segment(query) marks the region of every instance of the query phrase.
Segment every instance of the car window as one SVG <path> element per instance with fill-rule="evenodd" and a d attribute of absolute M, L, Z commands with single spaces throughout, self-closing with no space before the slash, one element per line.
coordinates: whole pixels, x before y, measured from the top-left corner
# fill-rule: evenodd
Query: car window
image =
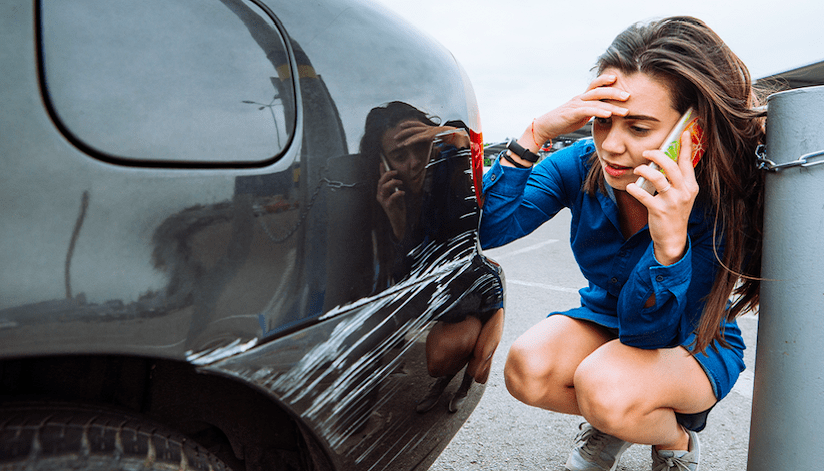
<path fill-rule="evenodd" d="M 285 41 L 272 17 L 246 0 L 144 0 L 133 2 L 102 0 L 74 0 L 70 2 L 40 2 L 42 80 L 46 98 L 57 123 L 73 142 L 99 158 L 143 164 L 176 165 L 254 165 L 272 161 L 287 147 L 295 127 L 295 94 Z"/>

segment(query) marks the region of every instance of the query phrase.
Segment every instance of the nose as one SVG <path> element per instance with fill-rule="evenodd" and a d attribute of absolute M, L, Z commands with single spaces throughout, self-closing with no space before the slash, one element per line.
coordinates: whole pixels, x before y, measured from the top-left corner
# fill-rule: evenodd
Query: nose
<path fill-rule="evenodd" d="M 411 146 L 406 149 L 406 155 L 405 164 L 409 172 L 414 173 L 418 172 L 428 163 L 429 155 L 428 155 L 430 144 L 426 142 L 426 144 Z"/>
<path fill-rule="evenodd" d="M 614 125 L 605 131 L 605 135 L 600 147 L 605 151 L 611 154 L 618 155 L 624 153 L 625 147 L 620 130 Z"/>

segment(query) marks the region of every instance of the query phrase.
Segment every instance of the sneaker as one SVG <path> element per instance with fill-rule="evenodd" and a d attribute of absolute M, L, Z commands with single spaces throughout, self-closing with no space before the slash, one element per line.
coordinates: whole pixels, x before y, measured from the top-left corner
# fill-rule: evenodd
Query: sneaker
<path fill-rule="evenodd" d="M 424 413 L 429 411 L 438 403 L 441 396 L 451 380 L 455 375 L 450 376 L 437 378 L 431 386 L 429 390 L 422 400 L 417 405 L 415 410 L 419 413 Z"/>
<path fill-rule="evenodd" d="M 454 413 L 460 409 L 466 399 L 470 388 L 474 382 L 474 378 L 465 372 L 460 386 L 449 403 L 448 408 L 449 412 Z"/>
<path fill-rule="evenodd" d="M 632 444 L 597 430 L 588 423 L 584 423 L 579 426 L 581 431 L 576 438 L 577 445 L 572 451 L 565 466 L 568 471 L 612 471 L 616 469 L 621 456 Z"/>
<path fill-rule="evenodd" d="M 667 471 L 671 470 L 682 471 L 698 471 L 699 467 L 700 451 L 700 444 L 698 436 L 695 432 L 687 430 L 690 436 L 689 451 L 677 450 L 657 450 L 654 446 L 652 449 L 652 471 Z"/>

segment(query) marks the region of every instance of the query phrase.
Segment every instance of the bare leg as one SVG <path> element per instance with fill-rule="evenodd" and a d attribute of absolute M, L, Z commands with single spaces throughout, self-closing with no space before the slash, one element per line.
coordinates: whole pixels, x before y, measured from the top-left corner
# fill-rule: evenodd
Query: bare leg
<path fill-rule="evenodd" d="M 676 421 L 675 412 L 686 413 L 698 413 L 709 409 L 716 401 L 710 382 L 700 365 L 683 347 L 653 350 L 644 350 L 624 345 L 615 339 L 598 349 L 581 362 L 574 376 L 574 383 L 579 409 L 584 417 L 599 430 L 629 442 L 655 445 L 660 449 L 686 450 L 689 440 L 687 433 Z"/>
<path fill-rule="evenodd" d="M 578 404 L 574 381 L 575 373 L 580 363 L 593 352 L 613 338 L 609 331 L 589 322 L 570 318 L 562 315 L 552 315 L 531 328 L 517 339 L 510 349 L 504 370 L 506 385 L 509 391 L 515 398 L 526 404 L 562 413 L 581 415 Z"/>
<path fill-rule="evenodd" d="M 437 378 L 424 398 L 420 401 L 416 407 L 417 412 L 422 413 L 429 411 L 433 408 L 452 379 L 470 361 L 482 330 L 481 321 L 477 318 L 469 316 L 464 321 L 456 323 L 437 322 L 432 328 L 427 336 L 426 346 L 427 369 L 431 377 Z M 449 408 L 453 413 L 458 410 L 471 384 L 472 379 L 467 368 L 459 391 L 461 398 L 451 400 Z"/>
<path fill-rule="evenodd" d="M 467 372 L 473 377 L 476 382 L 484 384 L 487 380 L 490 372 L 492 359 L 502 337 L 504 318 L 504 309 L 499 309 L 483 326 L 475 344 L 472 355 L 467 366 Z"/>
<path fill-rule="evenodd" d="M 481 331 L 481 325 L 480 320 L 469 315 L 463 322 L 451 323 L 438 322 L 433 326 L 426 339 L 426 346 L 427 368 L 430 375 L 436 377 L 454 376 L 458 372 L 466 365 L 472 354 Z"/>

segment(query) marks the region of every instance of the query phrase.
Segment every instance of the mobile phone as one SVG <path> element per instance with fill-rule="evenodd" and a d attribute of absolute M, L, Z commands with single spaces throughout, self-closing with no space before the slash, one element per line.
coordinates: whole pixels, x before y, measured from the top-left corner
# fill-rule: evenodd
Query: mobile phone
<path fill-rule="evenodd" d="M 703 130 L 698 122 L 698 118 L 695 114 L 693 108 L 689 108 L 682 116 L 668 135 L 659 149 L 674 161 L 678 161 L 680 149 L 680 136 L 685 130 L 689 130 L 692 143 L 692 153 L 691 153 L 693 168 L 697 165 L 704 153 L 703 138 Z M 654 194 L 656 190 L 652 182 L 648 181 L 644 177 L 640 177 L 635 183 L 650 194 Z M 649 165 L 656 170 L 661 170 L 658 165 L 653 162 Z"/>
<path fill-rule="evenodd" d="M 387 158 L 384 156 L 383 152 L 380 152 L 379 154 L 382 162 L 385 168 L 385 171 L 391 171 L 392 169 L 388 162 Z M 398 187 L 394 187 L 393 192 L 394 193 L 400 190 Z"/>
<path fill-rule="evenodd" d="M 379 154 L 382 162 L 387 172 L 392 170 L 388 162 L 388 161 L 384 155 L 383 152 L 379 152 L 381 153 Z"/>

